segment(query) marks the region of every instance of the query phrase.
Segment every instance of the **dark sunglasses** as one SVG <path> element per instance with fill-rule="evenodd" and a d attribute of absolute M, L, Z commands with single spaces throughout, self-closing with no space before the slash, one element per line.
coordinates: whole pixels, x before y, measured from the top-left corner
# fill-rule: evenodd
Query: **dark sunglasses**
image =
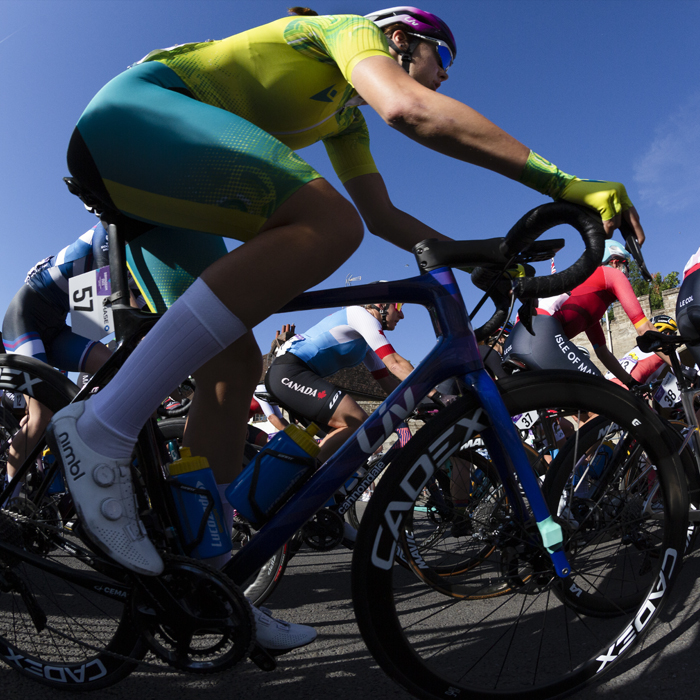
<path fill-rule="evenodd" d="M 444 42 L 435 38 L 413 33 L 410 34 L 434 45 L 437 53 L 438 59 L 442 68 L 447 71 L 454 61 L 453 55 L 448 45 Z"/>

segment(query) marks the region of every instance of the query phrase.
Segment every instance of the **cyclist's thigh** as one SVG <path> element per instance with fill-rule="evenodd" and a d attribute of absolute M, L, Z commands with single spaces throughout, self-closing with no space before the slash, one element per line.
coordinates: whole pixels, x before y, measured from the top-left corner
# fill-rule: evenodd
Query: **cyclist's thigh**
<path fill-rule="evenodd" d="M 700 340 L 700 270 L 689 275 L 683 282 L 678 294 L 676 310 L 676 321 L 681 335 L 691 340 Z M 700 364 L 700 346 L 688 346 L 696 362 Z"/>
<path fill-rule="evenodd" d="M 293 412 L 322 425 L 327 425 L 346 393 L 314 372 L 299 359 L 289 354 L 285 354 L 274 361 L 270 367 L 265 379 L 266 387 L 282 406 Z"/>
<path fill-rule="evenodd" d="M 580 371 L 598 376 L 602 376 L 594 364 L 579 351 L 575 344 L 565 336 L 558 320 L 551 316 L 538 315 L 532 318 L 535 335 L 531 335 L 522 323 L 517 323 L 509 337 L 504 352 L 504 359 L 512 358 L 523 362 L 530 369 L 564 369 Z"/>
<path fill-rule="evenodd" d="M 80 372 L 85 370 L 88 357 L 99 343 L 72 332 L 71 328 L 64 324 L 62 328 L 55 328 L 48 330 L 45 336 L 45 342 L 49 364 L 60 369 L 73 372 Z"/>
<path fill-rule="evenodd" d="M 114 204 L 125 214 L 151 223 L 213 233 L 245 241 L 253 237 L 271 214 L 297 190 L 320 175 L 289 148 L 268 133 L 239 116 L 199 101 L 183 93 L 187 88 L 174 71 L 155 61 L 136 66 L 116 77 L 98 93 L 79 120 L 69 151 L 69 167 L 81 181 L 96 171 Z"/>
<path fill-rule="evenodd" d="M 156 227 L 131 242 L 127 248 L 127 260 L 131 273 L 150 308 L 156 312 L 163 313 L 173 304 L 205 269 L 228 252 L 223 237 L 204 233 L 164 227 Z"/>
<path fill-rule="evenodd" d="M 48 362 L 47 353 L 46 333 L 48 329 L 65 326 L 65 314 L 59 311 L 50 305 L 34 290 L 25 284 L 16 294 L 12 300 L 5 314 L 2 328 L 4 345 L 7 352 L 33 357 L 44 362 Z"/>

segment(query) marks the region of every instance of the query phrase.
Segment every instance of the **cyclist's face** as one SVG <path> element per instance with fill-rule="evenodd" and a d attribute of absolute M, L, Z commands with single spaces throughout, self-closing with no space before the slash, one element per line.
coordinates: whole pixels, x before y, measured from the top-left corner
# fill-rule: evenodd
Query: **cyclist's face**
<path fill-rule="evenodd" d="M 627 261 L 621 258 L 615 258 L 610 261 L 610 264 L 613 268 L 621 270 L 629 278 L 629 265 Z"/>
<path fill-rule="evenodd" d="M 437 53 L 435 44 L 427 41 L 421 41 L 414 50 L 409 70 L 409 75 L 426 88 L 436 91 L 448 77 L 447 72 L 443 69 Z M 408 48 L 408 37 L 398 29 L 392 36 L 393 42 L 402 49 Z M 398 63 L 402 65 L 400 56 L 392 49 L 392 54 L 396 55 Z"/>
<path fill-rule="evenodd" d="M 386 318 L 386 323 L 388 330 L 393 330 L 396 326 L 400 320 L 404 318 L 403 310 L 398 310 L 395 304 L 391 304 L 388 311 Z"/>

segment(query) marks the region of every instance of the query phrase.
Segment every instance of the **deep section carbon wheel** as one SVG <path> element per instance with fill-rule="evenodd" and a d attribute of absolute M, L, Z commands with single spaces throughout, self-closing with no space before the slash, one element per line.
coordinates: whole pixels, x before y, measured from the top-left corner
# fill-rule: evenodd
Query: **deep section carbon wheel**
<path fill-rule="evenodd" d="M 379 483 L 363 519 L 353 556 L 353 601 L 362 636 L 381 668 L 410 692 L 419 698 L 472 697 L 501 697 L 540 700 L 569 692 L 609 671 L 641 639 L 658 614 L 679 571 L 686 531 L 687 497 L 680 464 L 666 425 L 632 395 L 615 385 L 575 373 L 533 372 L 498 382 L 511 417 L 535 409 L 555 418 L 568 436 L 559 447 L 578 437 L 589 411 L 617 425 L 618 432 L 611 442 L 629 441 L 629 456 L 601 492 L 608 501 L 593 526 L 585 528 L 568 511 L 576 505 L 566 487 L 582 454 L 571 452 L 569 471 L 544 495 L 564 531 L 564 545 L 572 570 L 568 578 L 558 579 L 533 523 L 515 518 L 508 500 L 496 495 L 505 488 L 497 471 L 492 472 L 493 509 L 478 517 L 477 538 L 481 552 L 491 551 L 463 573 L 438 577 L 435 562 L 444 553 L 418 548 L 409 571 L 396 564 L 394 553 L 406 537 L 407 525 L 435 475 L 466 442 L 489 429 L 489 423 L 478 403 L 469 397 L 459 398 L 412 439 Z M 456 557 L 476 548 L 467 536 L 440 538 L 435 547 L 452 548 Z M 520 489 L 516 480 L 510 484 L 511 494 Z M 614 488 L 625 498 L 613 501 Z"/>

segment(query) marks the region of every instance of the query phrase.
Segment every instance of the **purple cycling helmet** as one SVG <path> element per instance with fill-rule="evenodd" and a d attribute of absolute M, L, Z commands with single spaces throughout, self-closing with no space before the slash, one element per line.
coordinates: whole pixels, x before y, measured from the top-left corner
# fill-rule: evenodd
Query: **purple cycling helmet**
<path fill-rule="evenodd" d="M 401 23 L 407 26 L 407 33 L 419 38 L 413 42 L 406 52 L 401 51 L 390 41 L 390 45 L 401 54 L 404 69 L 408 70 L 408 65 L 411 61 L 411 55 L 420 40 L 432 41 L 435 45 L 444 69 L 447 70 L 454 60 L 457 52 L 455 39 L 447 24 L 435 15 L 412 6 L 397 6 L 370 13 L 364 16 L 381 28 L 397 23 Z"/>

